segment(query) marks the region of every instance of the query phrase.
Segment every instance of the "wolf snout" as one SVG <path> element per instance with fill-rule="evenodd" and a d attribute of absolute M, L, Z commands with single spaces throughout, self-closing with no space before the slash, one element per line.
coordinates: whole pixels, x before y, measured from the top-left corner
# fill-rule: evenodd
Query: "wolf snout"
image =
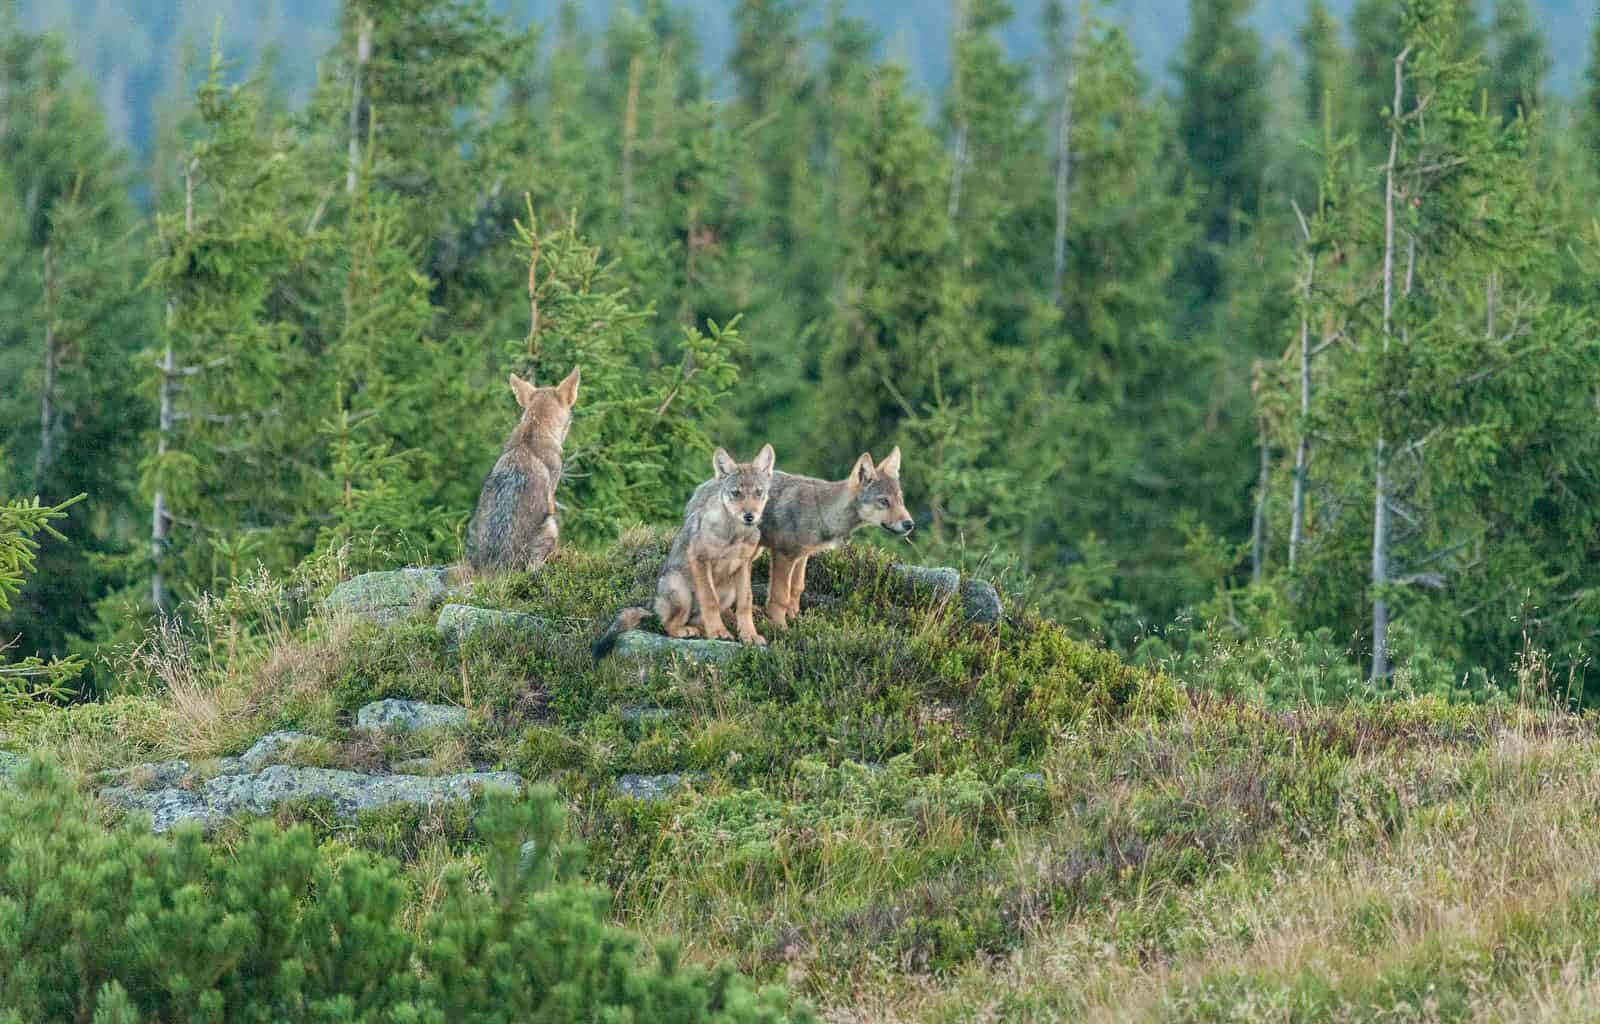
<path fill-rule="evenodd" d="M 749 512 L 745 512 L 742 516 L 744 523 L 748 525 L 754 524 L 756 521 L 756 517 L 754 513 Z"/>

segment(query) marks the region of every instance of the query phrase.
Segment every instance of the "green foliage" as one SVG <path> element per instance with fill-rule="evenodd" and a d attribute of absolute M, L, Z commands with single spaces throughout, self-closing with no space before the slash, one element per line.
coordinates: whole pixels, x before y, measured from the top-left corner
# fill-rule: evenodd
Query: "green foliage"
<path fill-rule="evenodd" d="M 173 840 L 150 836 L 137 822 L 105 829 L 58 766 L 36 760 L 0 791 L 0 1004 L 22 1019 L 436 1021 L 651 1019 L 665 1021 L 773 1021 L 813 1019 L 805 1006 L 790 1006 L 780 989 L 759 991 L 733 972 L 680 966 L 670 944 L 657 947 L 655 962 L 643 962 L 637 938 L 604 922 L 604 896 L 571 880 L 572 849 L 563 838 L 565 816 L 549 789 L 535 789 L 525 797 L 489 792 L 475 818 L 487 885 L 473 885 L 460 868 L 446 874 L 442 902 L 413 932 L 402 918 L 406 891 L 395 862 L 382 857 L 318 850 L 308 829 L 257 824 L 231 851 L 186 829 Z"/>
<path fill-rule="evenodd" d="M 40 531 L 64 543 L 67 539 L 51 524 L 66 518 L 68 508 L 80 502 L 85 495 L 81 495 L 53 506 L 41 506 L 37 498 L 29 502 L 15 500 L 0 508 L 0 613 L 9 610 L 13 599 L 36 569 L 40 542 L 34 538 Z M 17 662 L 0 659 L 0 722 L 35 710 L 38 700 L 63 696 L 68 692 L 65 686 L 85 668 L 81 660 L 71 656 L 46 662 L 32 654 Z M 0 655 L 11 647 L 11 643 L 0 643 Z"/>
<path fill-rule="evenodd" d="M 135 499 L 136 472 L 127 446 L 150 420 L 140 395 L 135 355 L 154 326 L 152 303 L 138 291 L 142 235 L 128 191 L 133 181 L 111 139 L 91 88 L 74 73 L 63 41 L 19 31 L 9 10 L 0 15 L 0 321 L 0 377 L 9 383 L 0 396 L 0 435 L 12 461 L 0 465 L 0 493 L 37 495 L 49 505 L 85 492 L 88 501 L 39 552 L 39 571 L 0 621 L 0 633 L 45 657 L 63 656 L 92 624 L 92 603 L 122 581 L 116 557 L 126 552 L 133 535 L 128 511 Z"/>
<path fill-rule="evenodd" d="M 1179 82 L 1178 135 L 1204 190 L 1203 204 L 1198 212 L 1203 237 L 1214 244 L 1238 236 L 1260 205 L 1260 168 L 1265 154 L 1262 136 L 1265 115 L 1264 70 L 1259 37 L 1242 22 L 1253 4 L 1250 0 L 1191 0 L 1191 23 L 1182 54 L 1173 67 Z"/>

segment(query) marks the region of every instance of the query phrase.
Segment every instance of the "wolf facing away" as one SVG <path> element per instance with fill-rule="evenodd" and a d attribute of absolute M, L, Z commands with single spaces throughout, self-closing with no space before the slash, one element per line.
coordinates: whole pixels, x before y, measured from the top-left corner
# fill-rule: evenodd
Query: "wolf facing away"
<path fill-rule="evenodd" d="M 555 495 L 562 471 L 562 445 L 569 429 L 580 377 L 577 367 L 556 386 L 539 388 L 512 372 L 508 381 L 523 414 L 508 438 L 498 460 L 482 486 L 477 508 L 469 524 L 466 539 L 466 560 L 476 573 L 535 569 L 549 557 L 558 542 Z"/>
<path fill-rule="evenodd" d="M 773 478 L 774 450 L 769 443 L 748 463 L 738 463 L 721 447 L 713 455 L 714 477 L 698 486 L 686 505 L 683 525 L 674 538 L 660 574 L 652 607 L 637 606 L 623 609 L 592 647 L 597 660 L 610 651 L 619 633 L 633 628 L 654 613 L 668 636 L 731 639 L 721 616 L 733 610 L 739 641 L 765 646 L 767 640 L 754 629 L 751 567 L 761 539 L 760 524 Z"/>
<path fill-rule="evenodd" d="M 768 618 L 781 630 L 799 611 L 809 556 L 841 545 L 855 529 L 875 524 L 903 538 L 916 526 L 904 504 L 900 480 L 901 451 L 896 446 L 889 456 L 875 466 L 870 453 L 861 453 L 846 480 L 828 481 L 780 472 L 774 473 L 770 495 L 761 523 L 761 546 L 771 551 L 768 597 L 765 608 Z"/>

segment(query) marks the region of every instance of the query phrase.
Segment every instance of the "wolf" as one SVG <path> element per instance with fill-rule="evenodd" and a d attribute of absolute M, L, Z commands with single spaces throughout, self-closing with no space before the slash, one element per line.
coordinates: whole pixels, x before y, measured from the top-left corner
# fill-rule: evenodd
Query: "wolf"
<path fill-rule="evenodd" d="M 780 472 L 773 475 L 771 493 L 761 520 L 761 546 L 771 553 L 766 615 L 776 628 L 783 628 L 799 613 L 807 562 L 814 553 L 839 546 L 858 528 L 876 524 L 896 536 L 906 537 L 916 526 L 904 504 L 900 480 L 901 452 L 898 446 L 882 462 L 875 465 L 870 453 L 864 452 L 858 458 L 847 478 L 834 482 Z"/>
<path fill-rule="evenodd" d="M 773 479 L 775 452 L 768 443 L 750 463 L 737 463 L 722 447 L 713 454 L 714 477 L 698 486 L 686 505 L 683 524 L 673 540 L 659 577 L 652 607 L 624 607 L 591 649 L 598 660 L 613 648 L 617 636 L 655 614 L 668 636 L 732 639 L 721 616 L 732 609 L 740 642 L 765 646 L 767 641 L 754 628 L 751 568 L 761 537 L 760 525 Z"/>
<path fill-rule="evenodd" d="M 508 381 L 523 414 L 505 443 L 501 455 L 482 486 L 477 507 L 467 529 L 466 554 L 469 567 L 476 573 L 535 569 L 552 554 L 558 539 L 555 494 L 562 472 L 562 446 L 569 429 L 580 382 L 580 368 L 576 367 L 557 386 L 540 388 L 511 372 Z"/>

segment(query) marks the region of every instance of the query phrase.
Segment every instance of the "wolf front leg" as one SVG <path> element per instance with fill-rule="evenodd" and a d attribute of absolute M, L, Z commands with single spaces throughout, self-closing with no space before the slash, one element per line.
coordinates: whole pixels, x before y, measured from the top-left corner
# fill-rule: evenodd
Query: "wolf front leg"
<path fill-rule="evenodd" d="M 721 617 L 721 604 L 718 591 L 712 578 L 710 566 L 703 560 L 692 555 L 687 560 L 693 587 L 695 602 L 698 607 L 703 634 L 706 638 L 729 640 L 734 638 L 726 628 Z"/>
<path fill-rule="evenodd" d="M 787 616 L 791 619 L 798 616 L 800 610 L 801 598 L 806 586 L 805 574 L 809 559 L 809 555 L 800 555 L 793 563 L 788 582 L 787 593 Z"/>
<path fill-rule="evenodd" d="M 739 640 L 744 643 L 764 646 L 768 643 L 765 638 L 757 632 L 753 620 L 753 594 L 751 580 L 753 558 L 742 561 L 736 583 L 735 607 L 736 623 Z"/>
<path fill-rule="evenodd" d="M 787 625 L 789 598 L 789 583 L 793 560 L 778 553 L 775 549 L 770 552 L 768 596 L 765 607 L 767 616 L 776 628 L 782 629 Z"/>

